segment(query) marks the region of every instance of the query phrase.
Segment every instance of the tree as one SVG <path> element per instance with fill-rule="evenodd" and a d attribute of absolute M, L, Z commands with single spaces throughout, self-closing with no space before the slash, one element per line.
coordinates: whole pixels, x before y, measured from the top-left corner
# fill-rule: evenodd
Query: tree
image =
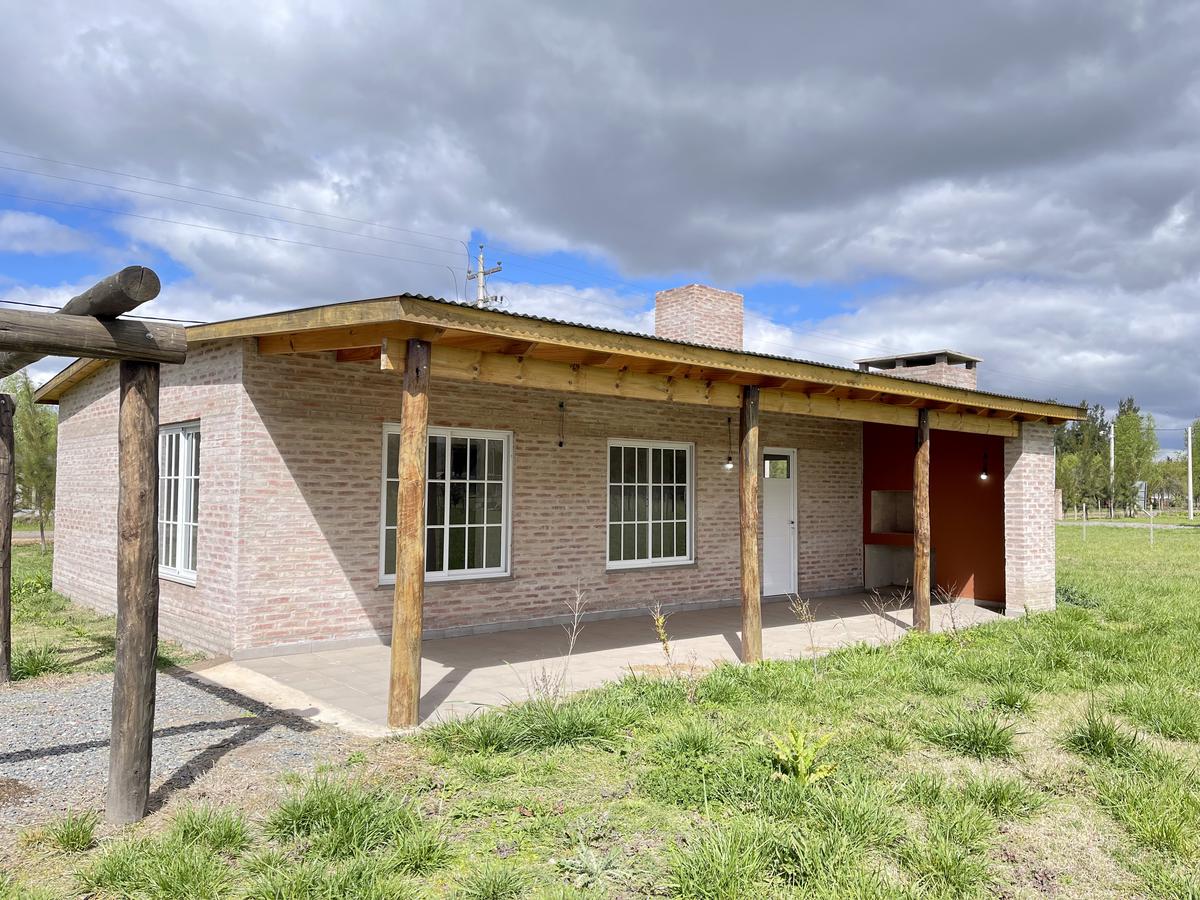
<path fill-rule="evenodd" d="M 54 510 L 56 464 L 57 418 L 52 408 L 34 403 L 34 386 L 26 371 L 22 371 L 4 379 L 3 391 L 13 395 L 15 400 L 14 425 L 17 503 L 20 508 L 33 511 L 38 520 L 42 551 L 46 552 L 46 525 Z"/>
<path fill-rule="evenodd" d="M 1114 423 L 1115 435 L 1115 502 L 1131 511 L 1137 506 L 1138 483 L 1152 481 L 1152 470 L 1159 448 L 1153 417 L 1149 414 L 1142 415 L 1132 397 L 1121 401 L 1119 413 Z"/>

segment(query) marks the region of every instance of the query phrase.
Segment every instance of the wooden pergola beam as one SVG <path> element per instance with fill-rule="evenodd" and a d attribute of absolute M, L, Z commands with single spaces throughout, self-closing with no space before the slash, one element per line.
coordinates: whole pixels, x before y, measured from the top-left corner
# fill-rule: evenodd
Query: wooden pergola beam
<path fill-rule="evenodd" d="M 762 558 L 759 540 L 761 467 L 760 460 L 759 421 L 760 393 L 758 387 L 748 386 L 743 389 L 739 420 L 740 452 L 739 504 L 740 518 L 740 574 L 741 596 L 741 659 L 743 663 L 753 663 L 762 660 L 762 633 L 761 610 L 762 586 Z"/>
<path fill-rule="evenodd" d="M 92 316 L 102 319 L 111 319 L 128 312 L 158 296 L 161 286 L 159 278 L 153 270 L 142 266 L 130 266 L 104 279 L 69 300 L 55 315 Z M 11 351 L 0 354 L 0 377 L 6 376 L 39 360 L 45 354 Z"/>
<path fill-rule="evenodd" d="M 913 568 L 913 625 L 915 630 L 925 632 L 930 631 L 931 586 L 930 582 L 931 552 L 929 495 L 930 445 L 930 431 L 929 410 L 921 409 L 918 416 L 913 475 L 913 545 L 914 549 Z"/>
<path fill-rule="evenodd" d="M 11 545 L 13 518 L 15 503 L 15 449 L 13 419 L 15 404 L 12 395 L 0 394 L 0 684 L 8 683 L 11 679 Z"/>
<path fill-rule="evenodd" d="M 160 370 L 157 363 L 124 360 L 120 362 L 118 428 L 117 588 L 118 602 L 106 819 L 113 824 L 127 824 L 145 817 L 149 793 L 156 683 L 159 595 L 157 528 L 158 504 L 158 446 Z"/>
<path fill-rule="evenodd" d="M 12 310 L 0 310 L 0 351 L 10 351 L 21 356 L 72 355 L 101 359 L 137 359 L 142 361 L 179 364 L 186 359 L 187 341 L 184 327 L 177 325 L 70 315 L 51 314 Z"/>
<path fill-rule="evenodd" d="M 396 560 L 388 710 L 388 725 L 394 728 L 415 726 L 419 720 L 425 564 L 424 505 L 425 501 L 430 364 L 430 345 L 423 340 L 411 339 L 407 342 L 402 395 L 397 499 Z"/>

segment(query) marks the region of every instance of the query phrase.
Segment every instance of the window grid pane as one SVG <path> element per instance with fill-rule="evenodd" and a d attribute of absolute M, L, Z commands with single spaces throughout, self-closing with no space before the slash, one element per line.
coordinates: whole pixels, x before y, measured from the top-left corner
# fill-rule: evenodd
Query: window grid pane
<path fill-rule="evenodd" d="M 608 557 L 610 562 L 642 562 L 689 559 L 689 450 L 668 445 L 627 445 L 611 444 L 609 450 L 608 514 L 609 518 Z"/>
<path fill-rule="evenodd" d="M 505 562 L 507 452 L 508 440 L 469 431 L 439 430 L 428 437 L 427 478 L 425 516 L 425 572 L 446 575 L 503 570 Z M 394 577 L 396 570 L 395 536 L 397 511 L 399 436 L 395 431 L 386 431 L 383 450 L 389 455 L 384 464 L 383 502 L 381 540 L 391 540 L 393 547 L 384 546 L 382 556 L 382 575 Z"/>
<path fill-rule="evenodd" d="M 159 437 L 159 480 L 158 529 L 160 569 L 173 573 L 194 575 L 197 567 L 200 464 L 200 433 L 197 425 L 161 429 Z"/>

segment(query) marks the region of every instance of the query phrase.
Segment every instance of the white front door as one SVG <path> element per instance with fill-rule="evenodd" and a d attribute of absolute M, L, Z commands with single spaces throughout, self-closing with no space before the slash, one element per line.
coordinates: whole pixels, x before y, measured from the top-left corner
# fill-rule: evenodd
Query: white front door
<path fill-rule="evenodd" d="M 797 566 L 796 551 L 796 504 L 795 451 L 790 449 L 776 449 L 766 448 L 763 455 L 762 505 L 763 511 L 763 595 L 768 596 L 790 594 L 796 591 Z"/>

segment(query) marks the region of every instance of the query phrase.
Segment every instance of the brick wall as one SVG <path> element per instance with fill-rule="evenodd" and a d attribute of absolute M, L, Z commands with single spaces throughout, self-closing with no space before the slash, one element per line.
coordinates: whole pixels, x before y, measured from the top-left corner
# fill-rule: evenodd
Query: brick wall
<path fill-rule="evenodd" d="M 201 498 L 198 578 L 195 587 L 162 581 L 162 634 L 216 652 L 250 651 L 318 641 L 389 638 L 393 589 L 378 583 L 382 426 L 399 418 L 399 378 L 368 365 L 336 364 L 329 356 L 259 357 L 252 344 L 231 343 L 195 350 L 185 367 L 163 367 L 162 422 L 201 419 Z M 590 611 L 638 609 L 654 602 L 735 601 L 739 590 L 737 472 L 726 472 L 727 411 L 435 381 L 431 389 L 431 423 L 514 432 L 512 577 L 426 586 L 426 625 L 433 630 L 527 620 L 562 614 L 577 586 L 585 591 Z M 59 502 L 55 578 L 57 588 L 78 601 L 112 612 L 115 594 L 116 366 L 111 366 L 66 395 L 61 406 Z M 797 448 L 799 589 L 808 594 L 862 586 L 861 424 L 764 413 L 762 445 Z M 605 571 L 607 439 L 617 437 L 695 442 L 696 563 L 686 566 L 613 572 Z M 558 445 L 560 399 L 566 403 L 565 447 Z"/>
<path fill-rule="evenodd" d="M 242 350 L 240 343 L 192 348 L 186 365 L 161 367 L 160 422 L 168 424 L 199 419 L 201 426 L 201 480 L 197 584 L 193 586 L 160 579 L 160 631 L 165 636 L 208 651 L 221 652 L 232 648 L 236 590 L 236 545 L 231 538 L 237 531 L 240 432 L 237 426 L 242 393 L 240 382 Z M 54 570 L 54 588 L 77 602 L 107 613 L 115 613 L 116 561 L 118 366 L 113 363 L 64 396 L 60 405 Z"/>
<path fill-rule="evenodd" d="M 698 284 L 692 284 L 657 292 L 655 303 L 655 334 L 662 338 L 739 350 L 743 349 L 743 295 Z"/>
<path fill-rule="evenodd" d="M 737 473 L 723 470 L 727 449 L 727 412 L 435 380 L 431 387 L 430 424 L 512 431 L 514 435 L 511 578 L 426 585 L 426 628 L 433 630 L 517 621 L 563 614 L 577 587 L 586 592 L 589 610 L 597 612 L 643 607 L 649 603 L 733 600 L 739 591 Z M 390 636 L 393 589 L 378 583 L 382 425 L 399 419 L 399 379 L 367 365 L 336 364 L 328 356 L 260 357 L 250 354 L 245 367 L 247 396 L 242 497 L 238 649 L 324 640 Z M 607 440 L 618 437 L 695 442 L 696 562 L 689 566 L 606 572 Z M 800 417 L 763 416 L 763 445 L 798 447 L 798 470 L 801 590 L 816 591 L 861 587 L 861 425 Z M 558 448 L 559 400 L 566 402 L 565 447 Z"/>
<path fill-rule="evenodd" d="M 1004 459 L 1004 508 L 1006 612 L 1010 614 L 1051 609 L 1055 606 L 1055 521 L 1053 428 L 1043 423 L 1022 423 L 1019 437 L 1005 440 Z"/>
<path fill-rule="evenodd" d="M 961 388 L 974 390 L 977 386 L 977 368 L 969 369 L 960 364 L 953 365 L 938 362 L 927 366 L 910 366 L 886 370 L 882 373 L 896 377 L 928 382 Z"/>

